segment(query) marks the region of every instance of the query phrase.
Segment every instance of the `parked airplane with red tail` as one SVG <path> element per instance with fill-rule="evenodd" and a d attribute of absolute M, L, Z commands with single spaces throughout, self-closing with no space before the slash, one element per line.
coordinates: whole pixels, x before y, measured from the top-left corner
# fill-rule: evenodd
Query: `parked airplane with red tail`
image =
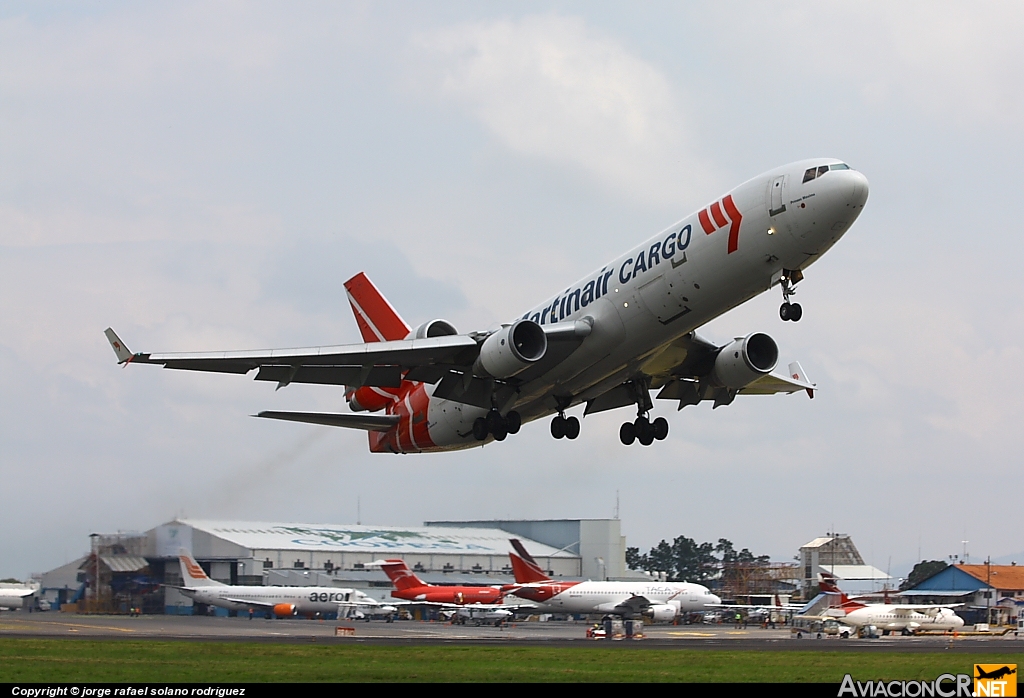
<path fill-rule="evenodd" d="M 256 380 L 275 382 L 279 388 L 295 383 L 344 385 L 351 413 L 262 412 L 259 417 L 368 430 L 371 451 L 401 453 L 444 451 L 473 447 L 517 433 L 523 423 L 554 415 L 550 425 L 552 437 L 574 439 L 580 434 L 580 419 L 565 412 L 585 404 L 584 415 L 632 405 L 638 416 L 620 425 L 619 436 L 624 445 L 666 439 L 670 427 L 665 416 L 651 420 L 653 397 L 676 401 L 679 409 L 709 400 L 715 408 L 730 404 L 737 395 L 805 392 L 813 398 L 814 387 L 797 361 L 778 371 L 779 348 L 770 335 L 758 331 L 719 345 L 697 334 L 698 327 L 777 285 L 782 288 L 781 320 L 799 321 L 804 311 L 790 300 L 806 269 L 837 242 L 860 215 L 868 196 L 867 178 L 836 159 L 814 159 L 791 164 L 755 177 L 493 331 L 460 334 L 450 323 L 436 318 L 412 329 L 362 272 L 344 284 L 364 342 L 359 344 L 276 350 L 193 353 L 132 353 L 109 327 L 105 332 L 120 363 L 154 363 L 167 368 L 244 374 L 256 369 Z"/>
<path fill-rule="evenodd" d="M 394 586 L 392 597 L 414 602 L 424 602 L 449 605 L 482 604 L 499 604 L 503 598 L 502 590 L 495 586 L 454 586 L 429 584 L 420 579 L 402 559 L 389 559 L 370 563 L 370 566 L 379 566 L 389 578 Z"/>

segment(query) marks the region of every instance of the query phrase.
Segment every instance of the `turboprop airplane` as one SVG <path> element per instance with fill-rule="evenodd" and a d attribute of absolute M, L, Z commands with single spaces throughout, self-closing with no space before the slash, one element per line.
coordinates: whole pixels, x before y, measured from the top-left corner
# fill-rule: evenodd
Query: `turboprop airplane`
<path fill-rule="evenodd" d="M 265 613 L 280 617 L 289 617 L 304 614 L 338 612 L 339 617 L 361 617 L 387 615 L 393 616 L 398 611 L 394 605 L 382 604 L 362 592 L 349 588 L 227 585 L 209 578 L 199 564 L 188 553 L 180 552 L 179 558 L 184 586 L 177 588 L 197 602 L 233 610 L 257 609 Z"/>
<path fill-rule="evenodd" d="M 512 538 L 511 542 L 516 553 L 509 552 L 516 584 L 504 587 L 502 591 L 538 603 L 537 612 L 570 613 L 619 615 L 628 618 L 644 617 L 654 621 L 670 621 L 685 613 L 706 611 L 711 606 L 721 605 L 721 600 L 702 585 L 683 582 L 556 581 L 547 576 L 518 540 Z"/>
<path fill-rule="evenodd" d="M 120 363 L 151 363 L 174 369 L 244 374 L 256 369 L 256 380 L 276 382 L 278 389 L 293 383 L 344 384 L 351 413 L 259 412 L 259 417 L 367 430 L 371 452 L 411 453 L 465 449 L 517 433 L 523 423 L 554 415 L 550 425 L 552 437 L 574 439 L 580 434 L 580 420 L 565 411 L 585 404 L 584 415 L 635 405 L 638 417 L 620 425 L 620 442 L 648 444 L 667 438 L 669 427 L 666 417 L 649 418 L 656 398 L 678 401 L 678 409 L 710 400 L 715 408 L 730 404 L 738 394 L 813 393 L 814 389 L 797 361 L 778 371 L 779 346 L 767 333 L 755 332 L 719 345 L 697 334 L 697 328 L 776 285 L 782 288 L 781 320 L 799 321 L 804 311 L 790 300 L 806 269 L 834 245 L 860 215 L 868 196 L 867 178 L 836 159 L 814 159 L 786 165 L 749 180 L 495 330 L 460 334 L 450 323 L 436 318 L 412 329 L 362 272 L 344 284 L 365 343 L 292 349 L 190 353 L 132 353 L 109 327 L 105 332 Z"/>
<path fill-rule="evenodd" d="M 821 572 L 819 588 L 824 594 L 838 594 L 841 605 L 828 609 L 833 612 L 837 610 L 836 619 L 841 623 L 858 630 L 867 626 L 873 626 L 882 631 L 883 635 L 898 631 L 905 636 L 923 630 L 956 630 L 964 626 L 964 620 L 951 609 L 964 604 L 906 604 L 872 603 L 866 604 L 850 598 L 838 588 L 835 577 Z"/>

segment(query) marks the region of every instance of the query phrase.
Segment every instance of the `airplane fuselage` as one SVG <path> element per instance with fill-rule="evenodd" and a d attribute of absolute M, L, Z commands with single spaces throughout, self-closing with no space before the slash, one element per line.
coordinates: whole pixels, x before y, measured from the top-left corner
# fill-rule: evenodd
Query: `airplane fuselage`
<path fill-rule="evenodd" d="M 396 598 L 411 601 L 454 604 L 460 605 L 467 604 L 496 604 L 501 602 L 502 594 L 500 589 L 492 587 L 474 587 L 464 586 L 452 587 L 427 585 L 420 587 L 392 590 L 392 596 Z"/>
<path fill-rule="evenodd" d="M 948 608 L 936 608 L 933 613 L 902 609 L 897 606 L 882 604 L 873 604 L 846 613 L 845 617 L 838 619 L 843 623 L 857 628 L 872 625 L 884 631 L 955 630 L 963 627 L 965 621 Z"/>
<path fill-rule="evenodd" d="M 259 586 L 225 585 L 223 586 L 205 586 L 179 589 L 196 602 L 234 610 L 267 610 L 268 606 L 293 606 L 292 613 L 299 614 L 337 612 L 340 605 L 358 603 L 375 605 L 374 601 L 358 590 L 342 588 L 313 587 Z"/>
<path fill-rule="evenodd" d="M 663 374 L 686 356 L 674 342 L 720 315 L 778 284 L 785 270 L 802 272 L 838 241 L 860 214 L 868 194 L 867 178 L 832 158 L 797 162 L 757 176 L 589 274 L 520 316 L 543 326 L 586 319 L 593 328 L 570 357 L 539 375 L 528 374 L 507 410 L 516 409 L 525 423 L 595 398 L 631 379 Z M 437 385 L 407 381 L 398 389 L 379 390 L 386 413 L 400 416 L 398 424 L 387 432 L 370 432 L 370 449 L 376 452 L 428 452 L 469 448 L 482 444 L 472 433 L 474 420 L 487 414 L 489 409 L 433 396 Z M 826 168 L 823 175 L 803 182 L 805 173 L 815 166 Z"/>

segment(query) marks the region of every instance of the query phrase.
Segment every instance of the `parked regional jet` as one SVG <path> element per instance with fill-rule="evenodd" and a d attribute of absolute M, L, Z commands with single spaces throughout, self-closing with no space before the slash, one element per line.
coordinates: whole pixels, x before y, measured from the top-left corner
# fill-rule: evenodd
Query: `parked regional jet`
<path fill-rule="evenodd" d="M 442 607 L 442 614 L 461 625 L 470 620 L 477 625 L 487 623 L 499 626 L 514 616 L 514 607 L 501 603 L 504 597 L 502 589 L 494 586 L 454 586 L 428 584 L 415 575 L 401 558 L 370 562 L 367 566 L 380 566 L 394 585 L 392 596 L 410 603 Z"/>
<path fill-rule="evenodd" d="M 503 595 L 500 587 L 490 586 L 460 586 L 434 585 L 426 583 L 413 573 L 402 559 L 390 559 L 371 562 L 366 566 L 380 566 L 394 586 L 392 597 L 413 602 L 422 602 L 459 606 L 470 604 L 496 604 L 502 601 Z"/>
<path fill-rule="evenodd" d="M 339 617 L 356 617 L 394 615 L 398 611 L 394 605 L 382 604 L 360 591 L 348 588 L 319 587 L 259 586 L 227 585 L 209 578 L 199 564 L 188 553 L 180 552 L 179 557 L 184 587 L 177 588 L 197 602 L 233 610 L 256 609 L 282 618 L 303 614 L 338 612 Z"/>
<path fill-rule="evenodd" d="M 921 630 L 956 630 L 964 626 L 964 620 L 955 614 L 952 609 L 963 604 L 866 604 L 850 598 L 837 587 L 835 576 L 822 573 L 819 588 L 825 594 L 839 594 L 840 605 L 830 610 L 838 609 L 843 615 L 836 616 L 839 622 L 858 630 L 866 626 L 873 626 L 881 630 L 883 634 L 898 631 L 907 636 Z"/>
<path fill-rule="evenodd" d="M 256 380 L 276 382 L 278 389 L 292 383 L 343 384 L 352 413 L 260 412 L 260 417 L 368 430 L 372 452 L 408 453 L 464 449 L 517 433 L 523 423 L 552 415 L 551 436 L 574 439 L 580 434 L 580 419 L 565 414 L 572 407 L 585 404 L 584 415 L 635 405 L 637 417 L 620 425 L 620 440 L 626 445 L 666 439 L 669 427 L 666 417 L 651 418 L 653 397 L 677 401 L 678 409 L 709 400 L 715 408 L 730 404 L 738 394 L 808 393 L 812 398 L 814 389 L 797 361 L 778 371 L 778 344 L 766 333 L 754 332 L 720 346 L 697 334 L 698 327 L 778 284 L 782 290 L 781 320 L 798 321 L 803 308 L 790 300 L 806 269 L 837 242 L 860 215 L 868 196 L 867 178 L 836 159 L 814 159 L 787 165 L 755 177 L 589 274 L 495 331 L 460 334 L 450 323 L 436 318 L 412 329 L 362 272 L 344 284 L 365 343 L 295 349 L 193 353 L 132 353 L 109 327 L 105 332 L 120 363 L 159 363 L 167 368 L 244 374 L 257 368 Z"/>
<path fill-rule="evenodd" d="M 539 612 L 621 615 L 626 618 L 645 617 L 655 621 L 670 621 L 685 613 L 706 611 L 709 606 L 719 605 L 722 600 L 700 584 L 672 582 L 556 581 L 547 576 L 518 540 L 512 539 L 512 545 L 519 554 L 509 553 L 517 585 L 506 586 L 503 591 L 537 603 Z"/>

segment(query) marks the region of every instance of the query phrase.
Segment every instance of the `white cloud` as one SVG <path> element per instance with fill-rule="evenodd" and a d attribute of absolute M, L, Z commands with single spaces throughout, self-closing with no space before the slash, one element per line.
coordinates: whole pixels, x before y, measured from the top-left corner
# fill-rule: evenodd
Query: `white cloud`
<path fill-rule="evenodd" d="M 685 110 L 675 89 L 656 67 L 629 52 L 618 41 L 598 33 L 579 18 L 546 15 L 457 25 L 422 37 L 419 43 L 431 57 L 440 60 L 434 82 L 440 92 L 466 104 L 485 126 L 507 147 L 524 155 L 550 161 L 584 171 L 606 187 L 645 202 L 672 203 L 708 169 L 693 147 Z"/>

